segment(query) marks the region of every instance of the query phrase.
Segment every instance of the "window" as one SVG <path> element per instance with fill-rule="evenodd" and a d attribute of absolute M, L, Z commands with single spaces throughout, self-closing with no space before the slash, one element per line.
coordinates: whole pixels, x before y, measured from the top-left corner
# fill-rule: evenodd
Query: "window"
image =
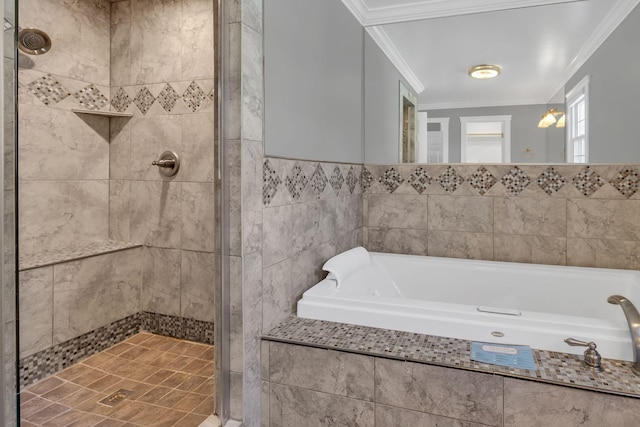
<path fill-rule="evenodd" d="M 566 95 L 567 113 L 567 162 L 572 163 L 586 163 L 589 161 L 588 138 L 588 99 L 589 75 L 582 80 Z"/>
<path fill-rule="evenodd" d="M 510 150 L 510 128 L 511 116 L 484 116 L 482 117 L 461 117 L 461 162 L 466 163 L 507 163 L 511 161 Z"/>

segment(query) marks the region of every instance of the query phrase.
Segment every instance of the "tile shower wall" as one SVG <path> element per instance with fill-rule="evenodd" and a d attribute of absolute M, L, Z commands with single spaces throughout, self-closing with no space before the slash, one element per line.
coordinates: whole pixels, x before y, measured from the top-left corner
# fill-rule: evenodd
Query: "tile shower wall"
<path fill-rule="evenodd" d="M 366 165 L 361 179 L 365 188 L 364 203 L 364 243 L 368 250 L 411 254 L 517 262 L 627 269 L 640 269 L 640 218 L 637 214 L 640 204 L 638 167 L 619 165 L 593 166 L 565 165 L 544 166 L 472 165 Z"/>
<path fill-rule="evenodd" d="M 108 239 L 109 168 L 109 119 L 75 114 L 70 109 L 108 109 L 109 87 L 110 4 L 108 0 L 65 2 L 53 0 L 22 0 L 20 4 L 20 27 L 25 28 L 38 28 L 48 33 L 52 40 L 52 50 L 45 55 L 33 56 L 20 53 L 18 57 L 19 69 L 19 150 L 18 154 L 20 195 L 19 218 L 19 235 L 21 256 L 29 256 L 41 251 Z"/>
<path fill-rule="evenodd" d="M 143 311 L 213 322 L 214 267 L 216 244 L 215 236 L 214 139 L 214 77 L 213 3 L 209 0 L 131 0 L 112 3 L 111 12 L 111 106 L 113 110 L 133 114 L 132 118 L 111 119 L 109 163 L 110 173 L 110 187 L 109 238 L 116 240 L 144 243 L 141 306 Z M 181 158 L 181 167 L 177 175 L 169 178 L 162 176 L 151 163 L 165 150 L 174 150 Z"/>

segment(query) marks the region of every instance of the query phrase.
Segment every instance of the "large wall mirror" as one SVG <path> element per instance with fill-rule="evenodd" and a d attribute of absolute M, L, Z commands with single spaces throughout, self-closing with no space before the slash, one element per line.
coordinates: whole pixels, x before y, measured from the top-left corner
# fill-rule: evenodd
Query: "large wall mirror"
<path fill-rule="evenodd" d="M 587 0 L 369 26 L 365 29 L 365 163 L 417 162 L 422 163 L 457 163 L 479 158 L 476 154 L 462 150 L 492 150 L 509 143 L 507 156 L 500 154 L 503 162 L 520 163 L 640 163 L 640 142 L 638 122 L 640 111 L 640 8 L 638 0 Z M 398 81 L 418 96 L 418 136 L 416 156 L 402 157 L 398 109 Z M 496 69 L 480 70 L 485 73 L 499 73 L 495 78 L 479 79 L 471 77 L 472 66 L 495 65 Z"/>

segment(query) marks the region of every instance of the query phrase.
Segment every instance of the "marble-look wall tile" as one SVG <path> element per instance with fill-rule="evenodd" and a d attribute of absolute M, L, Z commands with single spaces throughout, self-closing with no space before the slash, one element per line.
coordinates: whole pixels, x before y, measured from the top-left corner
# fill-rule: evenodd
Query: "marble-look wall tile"
<path fill-rule="evenodd" d="M 130 241 L 130 203 L 131 199 L 130 190 L 130 181 L 126 180 L 111 180 L 109 188 L 109 239 L 122 241 L 126 242 Z"/>
<path fill-rule="evenodd" d="M 214 13 L 213 2 L 206 0 L 182 0 L 182 13 L 180 17 L 181 57 L 181 79 L 213 78 L 215 66 L 214 61 L 214 52 L 213 48 L 214 44 Z M 196 38 L 193 34 L 197 34 Z"/>
<path fill-rule="evenodd" d="M 637 424 L 640 411 L 640 399 L 615 396 L 605 394 L 514 379 L 505 378 L 504 427 L 551 426 L 579 426 L 592 427 L 609 426 L 631 426 Z"/>
<path fill-rule="evenodd" d="M 292 271 L 291 294 L 292 311 L 295 312 L 297 301 L 301 298 L 303 293 L 319 282 L 327 275 L 322 269 L 322 265 L 329 259 L 338 253 L 336 248 L 332 241 L 311 248 L 296 254 L 292 255 Z"/>
<path fill-rule="evenodd" d="M 565 199 L 545 198 L 528 198 L 506 197 L 504 198 L 495 198 L 494 206 L 495 212 L 495 232 L 502 234 L 523 234 L 560 237 L 567 235 L 567 204 Z"/>
<path fill-rule="evenodd" d="M 499 376 L 407 362 L 377 358 L 375 362 L 376 366 L 375 372 L 376 402 L 387 405 L 429 413 L 442 416 L 480 423 L 493 426 L 502 425 L 503 393 L 503 379 Z"/>
<path fill-rule="evenodd" d="M 75 113 L 37 106 L 21 106 L 19 126 L 20 143 L 18 153 L 20 180 L 58 180 L 109 179 L 109 120 L 102 117 L 83 115 L 83 117 Z"/>
<path fill-rule="evenodd" d="M 590 200 L 570 199 L 567 205 L 568 237 L 625 240 L 640 240 L 640 205 L 640 200 Z"/>
<path fill-rule="evenodd" d="M 329 416 L 332 425 L 374 427 L 374 404 L 370 402 L 327 394 L 278 384 L 271 383 L 270 408 L 270 427 L 302 426 L 311 427 L 318 427 L 327 425 Z"/>
<path fill-rule="evenodd" d="M 493 204 L 491 198 L 485 198 L 478 196 L 441 196 L 433 195 L 428 197 L 428 211 L 429 213 L 428 222 L 430 230 L 459 231 L 481 233 L 493 232 Z"/>
<path fill-rule="evenodd" d="M 131 119 L 131 179 L 138 180 L 182 180 L 181 170 L 173 177 L 168 178 L 161 175 L 157 167 L 151 165 L 152 161 L 158 159 L 161 153 L 168 150 L 179 151 L 182 146 L 182 116 L 166 116 L 135 117 Z"/>
<path fill-rule="evenodd" d="M 428 230 L 417 230 L 405 228 L 380 228 L 368 227 L 367 232 L 368 239 L 366 246 L 369 251 L 416 255 L 427 255 L 428 249 Z"/>
<path fill-rule="evenodd" d="M 270 383 L 267 381 L 262 381 L 261 386 L 261 427 L 270 427 L 269 397 L 270 399 Z"/>
<path fill-rule="evenodd" d="M 109 120 L 110 124 L 110 131 L 108 151 L 109 151 L 109 168 L 108 173 L 109 179 L 130 179 L 131 163 L 131 119 L 114 117 Z"/>
<path fill-rule="evenodd" d="M 177 183 L 153 181 L 131 181 L 131 237 L 132 241 L 158 247 L 171 248 L 180 248 L 181 236 L 181 183 Z"/>
<path fill-rule="evenodd" d="M 215 189 L 213 183 L 202 183 L 184 182 L 182 185 L 182 248 L 192 250 L 210 252 L 214 252 L 216 246 L 215 237 Z"/>
<path fill-rule="evenodd" d="M 484 425 L 451 418 L 444 417 L 427 413 L 414 411 L 377 404 L 375 410 L 375 423 L 376 427 L 401 427 L 410 426 L 433 427 L 482 427 Z"/>
<path fill-rule="evenodd" d="M 262 254 L 258 253 L 246 254 L 242 257 L 243 266 L 243 292 L 242 296 L 243 314 L 242 326 L 243 330 L 243 396 L 244 400 L 243 415 L 245 419 L 250 421 L 249 425 L 256 423 L 260 420 L 260 405 L 261 399 L 260 392 L 261 372 L 260 353 L 261 349 L 260 345 L 262 333 L 263 301 L 262 302 L 263 274 Z"/>
<path fill-rule="evenodd" d="M 243 404 L 242 406 L 243 400 L 243 378 L 242 374 L 237 372 L 230 372 L 229 396 L 230 402 L 230 414 L 229 414 L 232 419 L 241 420 L 243 417 Z"/>
<path fill-rule="evenodd" d="M 242 25 L 242 98 L 242 130 L 243 138 L 253 141 L 263 141 L 263 114 L 264 102 L 263 98 L 264 94 L 263 81 L 263 44 L 262 35 L 246 25 Z"/>
<path fill-rule="evenodd" d="M 110 82 L 111 86 L 122 86 L 131 84 L 131 51 L 130 47 L 131 33 L 131 1 L 113 2 L 111 7 L 110 46 Z"/>
<path fill-rule="evenodd" d="M 263 327 L 263 331 L 268 331 L 289 315 L 292 314 L 291 307 L 292 262 L 290 258 L 279 263 L 263 269 L 263 317 L 262 321 Z"/>
<path fill-rule="evenodd" d="M 53 345 L 53 331 L 52 327 L 53 309 L 53 266 L 22 271 L 19 276 L 19 304 L 20 332 L 20 355 L 21 359 L 50 347 Z"/>
<path fill-rule="evenodd" d="M 180 180 L 184 181 L 213 182 L 215 177 L 214 122 L 214 116 L 210 113 L 201 113 L 199 114 L 186 114 L 182 116 L 182 143 Z"/>
<path fill-rule="evenodd" d="M 60 264 L 54 266 L 53 334 L 53 343 L 57 344 L 138 312 L 140 307 L 141 271 L 141 248 L 127 250 Z"/>
<path fill-rule="evenodd" d="M 262 33 L 263 29 L 263 25 L 262 21 L 263 17 L 262 10 L 263 12 L 263 4 L 261 0 L 243 0 L 241 8 L 241 15 L 243 24 L 253 29 L 258 33 Z"/>
<path fill-rule="evenodd" d="M 331 240 L 336 237 L 336 225 L 338 213 L 336 212 L 335 205 L 329 200 L 321 200 L 313 202 L 296 204 L 292 206 L 291 227 L 291 239 L 290 243 L 293 253 L 297 253 L 308 249 Z"/>
<path fill-rule="evenodd" d="M 110 4 L 108 0 L 91 0 L 85 1 L 63 2 L 52 0 L 26 0 L 20 2 L 19 7 L 20 26 L 24 28 L 39 28 L 47 32 L 53 41 L 55 54 L 30 56 L 33 68 L 42 71 L 61 76 L 65 76 L 105 86 L 109 86 L 110 39 Z M 82 43 L 77 42 L 82 39 Z"/>
<path fill-rule="evenodd" d="M 634 241 L 594 239 L 567 238 L 567 264 L 575 266 L 640 270 L 640 242 Z"/>
<path fill-rule="evenodd" d="M 131 55 L 131 84 L 144 84 L 175 81 L 181 80 L 181 61 L 176 59 L 181 57 L 182 48 L 181 43 L 181 16 L 182 0 L 152 0 L 140 1 L 132 1 L 131 8 L 131 37 L 130 41 Z"/>
<path fill-rule="evenodd" d="M 374 363 L 373 357 L 282 343 L 271 342 L 269 357 L 270 363 L 269 370 L 270 374 L 269 378 L 271 382 L 347 397 L 363 400 L 374 401 L 374 383 L 373 379 Z"/>
<path fill-rule="evenodd" d="M 21 255 L 33 254 L 44 250 L 53 249 L 108 239 L 108 219 L 109 181 L 22 182 L 20 190 L 19 213 Z"/>
<path fill-rule="evenodd" d="M 371 227 L 409 228 L 414 229 L 428 229 L 427 215 L 428 209 L 428 198 L 425 196 L 401 195 L 379 194 L 371 194 L 366 196 L 367 204 L 367 209 L 365 213 L 365 225 Z"/>
<path fill-rule="evenodd" d="M 224 162 L 227 166 L 226 170 L 228 175 L 229 187 L 229 195 L 227 201 L 229 208 L 229 252 L 231 256 L 240 256 L 242 253 L 242 203 L 241 152 L 242 150 L 240 141 L 235 140 L 226 142 L 227 146 L 225 153 L 226 157 Z"/>
<path fill-rule="evenodd" d="M 471 259 L 490 260 L 494 259 L 494 248 L 493 235 L 490 233 L 475 233 L 429 230 L 428 245 L 428 255 L 442 257 Z"/>
<path fill-rule="evenodd" d="M 242 332 L 243 294 L 242 257 L 230 256 L 230 312 L 230 345 L 229 349 L 230 355 L 230 368 L 232 372 L 242 372 L 243 364 L 243 339 Z"/>
<path fill-rule="evenodd" d="M 156 313 L 177 316 L 181 315 L 180 305 L 181 291 L 181 251 L 177 249 L 165 249 L 153 247 L 143 247 L 143 261 L 142 284 L 141 306 L 142 310 Z"/>
<path fill-rule="evenodd" d="M 184 251 L 183 249 L 182 254 L 180 307 L 181 317 L 211 322 L 215 322 L 215 303 L 214 299 L 216 274 L 215 267 L 215 254 L 206 252 Z"/>
<path fill-rule="evenodd" d="M 286 205 L 282 206 L 272 207 L 263 209 L 263 234 L 262 238 L 263 244 L 263 262 L 266 267 L 276 264 L 288 258 L 292 255 L 292 215 L 293 209 L 291 205 Z"/>
<path fill-rule="evenodd" d="M 512 235 L 496 234 L 494 237 L 494 260 L 499 261 L 542 264 L 551 265 L 565 265 L 567 262 L 567 239 L 563 237 L 537 236 L 523 235 Z"/>

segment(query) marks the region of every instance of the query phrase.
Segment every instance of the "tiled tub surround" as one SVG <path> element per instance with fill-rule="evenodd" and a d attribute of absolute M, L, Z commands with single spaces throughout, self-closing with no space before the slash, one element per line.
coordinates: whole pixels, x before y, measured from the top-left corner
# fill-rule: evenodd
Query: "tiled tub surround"
<path fill-rule="evenodd" d="M 262 345 L 263 424 L 271 427 L 292 425 L 321 426 L 328 416 L 337 424 L 368 426 L 427 425 L 512 426 L 635 425 L 640 407 L 640 380 L 629 372 L 629 364 L 605 360 L 605 374 L 590 374 L 581 369 L 578 356 L 536 351 L 537 371 L 518 370 L 470 362 L 470 343 L 466 341 L 291 317 L 267 334 Z M 607 393 L 576 389 L 576 387 L 599 389 Z M 608 393 L 618 393 L 634 397 L 614 396 Z"/>
<path fill-rule="evenodd" d="M 611 268 L 640 269 L 640 218 L 639 167 L 635 165 L 485 165 L 365 165 L 361 179 L 364 190 L 364 246 L 373 251 L 517 262 Z"/>

